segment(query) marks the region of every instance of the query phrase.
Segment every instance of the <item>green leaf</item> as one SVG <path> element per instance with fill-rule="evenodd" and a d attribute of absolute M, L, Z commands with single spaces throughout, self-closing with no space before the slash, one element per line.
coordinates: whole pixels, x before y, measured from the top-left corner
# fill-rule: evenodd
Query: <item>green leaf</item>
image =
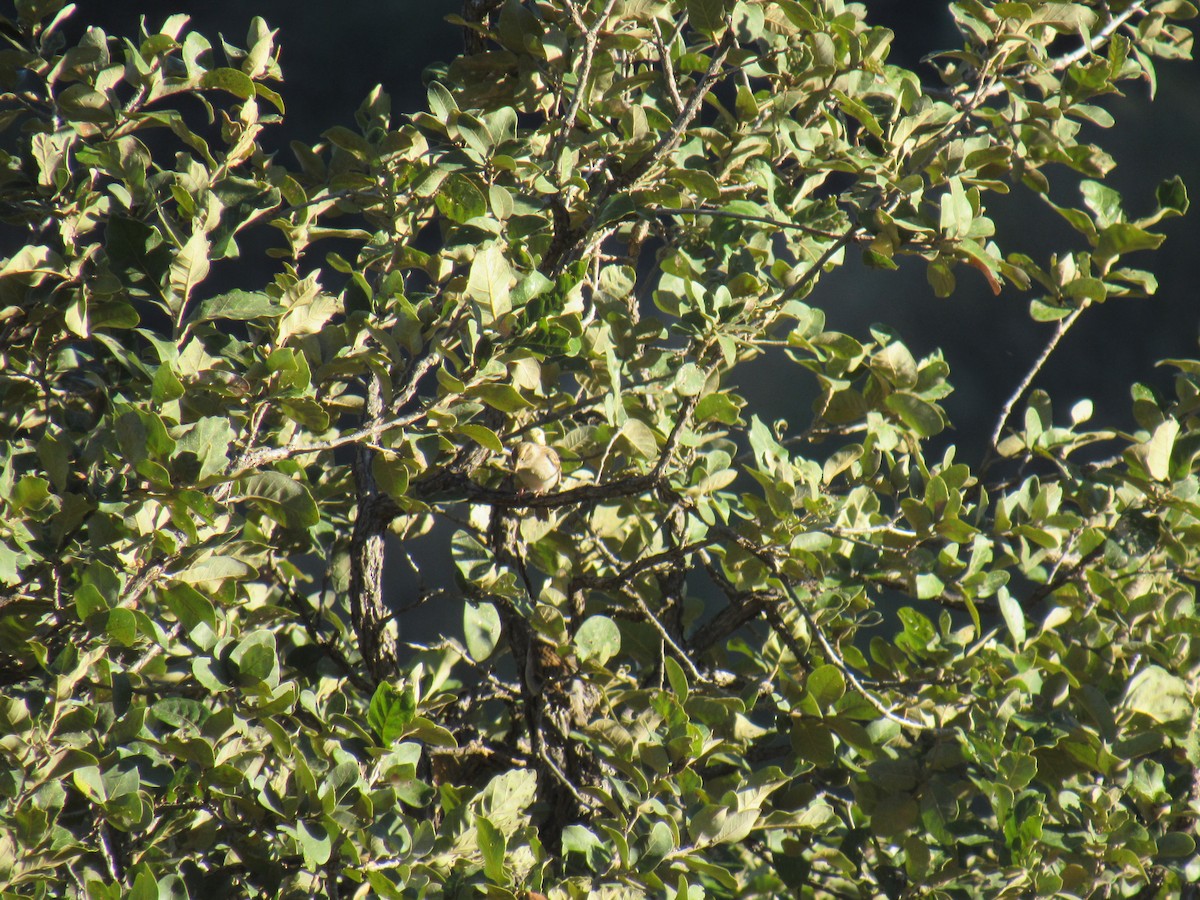
<path fill-rule="evenodd" d="M 212 477 L 224 473 L 229 463 L 228 451 L 236 436 L 228 419 L 223 416 L 206 416 L 177 433 L 173 460 L 182 460 L 188 456 L 194 457 L 200 463 L 195 478 L 196 482 L 203 482 Z"/>
<path fill-rule="evenodd" d="M 703 397 L 697 404 L 694 415 L 699 422 L 714 420 L 726 425 L 733 425 L 739 420 L 740 406 L 730 394 L 724 391 L 716 391 Z"/>
<path fill-rule="evenodd" d="M 1099 182 L 1084 179 L 1080 185 L 1080 190 L 1084 198 L 1085 205 L 1094 212 L 1097 227 L 1104 228 L 1117 222 L 1124 221 L 1125 217 L 1121 204 L 1121 195 L 1114 189 Z"/>
<path fill-rule="evenodd" d="M 688 823 L 688 829 L 697 845 L 702 847 L 719 844 L 740 842 L 747 837 L 759 820 L 761 813 L 759 809 L 730 810 L 726 807 L 709 805 L 701 809 Z"/>
<path fill-rule="evenodd" d="M 898 391 L 886 397 L 885 404 L 890 410 L 896 413 L 904 424 L 911 428 L 922 438 L 932 437 L 942 431 L 945 423 L 940 412 L 936 406 L 911 393 Z"/>
<path fill-rule="evenodd" d="M 439 121 L 445 123 L 449 122 L 452 114 L 458 111 L 458 107 L 450 91 L 436 80 L 429 84 L 427 92 L 429 108 Z"/>
<path fill-rule="evenodd" d="M 295 286 L 294 293 L 284 294 L 284 305 L 289 306 L 277 325 L 277 344 L 282 345 L 289 341 L 292 337 L 319 333 L 334 316 L 341 311 L 342 303 L 335 297 L 323 292 L 311 281 Z"/>
<path fill-rule="evenodd" d="M 105 632 L 111 643 L 126 647 L 132 647 L 137 641 L 137 620 L 133 611 L 127 608 L 120 607 L 109 610 L 105 624 Z"/>
<path fill-rule="evenodd" d="M 1185 832 L 1169 832 L 1156 839 L 1156 857 L 1181 859 L 1194 857 L 1196 849 L 1196 840 L 1192 835 Z"/>
<path fill-rule="evenodd" d="M 77 614 L 80 620 L 85 621 L 93 614 L 106 611 L 110 608 L 109 603 L 96 586 L 91 584 L 83 584 L 75 592 L 74 600 Z"/>
<path fill-rule="evenodd" d="M 664 668 L 673 693 L 680 704 L 686 704 L 689 696 L 689 686 L 686 674 L 680 664 L 671 656 L 666 656 L 664 660 Z"/>
<path fill-rule="evenodd" d="M 701 393 L 707 381 L 707 376 L 703 369 L 691 362 L 682 365 L 675 376 L 675 389 L 683 396 L 694 396 Z"/>
<path fill-rule="evenodd" d="M 150 410 L 136 409 L 123 413 L 116 421 L 116 437 L 126 458 L 135 464 L 146 458 L 148 454 L 159 459 L 166 459 L 179 450 L 180 443 L 171 439 L 161 418 Z"/>
<path fill-rule="evenodd" d="M 698 31 L 710 37 L 718 37 L 726 28 L 726 16 L 727 10 L 725 0 L 687 0 L 686 5 L 689 24 Z"/>
<path fill-rule="evenodd" d="M 381 742 L 385 747 L 391 745 L 403 735 L 416 715 L 416 700 L 411 690 L 398 691 L 390 682 L 381 682 L 375 691 L 370 704 L 367 717 L 368 724 L 379 737 Z"/>
<path fill-rule="evenodd" d="M 274 299 L 262 291 L 252 291 L 233 290 L 223 294 L 206 299 L 199 303 L 189 318 L 189 323 L 193 325 L 208 321 L 223 319 L 242 321 L 248 321 L 260 318 L 274 318 L 283 315 L 285 309 Z"/>
<path fill-rule="evenodd" d="M 255 95 L 255 85 L 253 80 L 241 71 L 231 68 L 216 68 L 206 72 L 201 76 L 200 83 L 201 88 L 223 90 L 241 99 L 246 100 L 252 99 Z"/>
<path fill-rule="evenodd" d="M 505 836 L 486 816 L 476 816 L 476 826 L 479 846 L 484 862 L 485 875 L 492 881 L 498 884 L 507 884 L 509 879 L 504 865 L 506 849 L 506 841 Z"/>
<path fill-rule="evenodd" d="M 477 443 L 481 446 L 496 453 L 503 453 L 504 447 L 498 435 L 491 429 L 482 425 L 469 423 L 456 426 L 455 430 L 459 433 L 464 435 Z"/>
<path fill-rule="evenodd" d="M 359 134 L 343 126 L 334 126 L 324 131 L 323 136 L 333 144 L 363 162 L 369 160 L 374 152 L 370 143 Z"/>
<path fill-rule="evenodd" d="M 608 847 L 594 832 L 582 825 L 567 825 L 562 832 L 562 853 L 565 858 L 570 858 L 573 854 L 583 856 L 585 865 L 593 872 L 600 872 L 611 857 Z"/>
<path fill-rule="evenodd" d="M 576 633 L 573 643 L 580 661 L 594 661 L 602 666 L 620 651 L 621 643 L 620 631 L 614 620 L 602 615 L 593 615 L 583 622 Z"/>
<path fill-rule="evenodd" d="M 827 664 L 818 667 L 812 671 L 808 677 L 806 684 L 808 692 L 823 711 L 830 708 L 845 694 L 845 679 L 840 669 L 833 665 Z"/>
<path fill-rule="evenodd" d="M 1171 454 L 1180 430 L 1180 423 L 1175 418 L 1166 418 L 1159 424 L 1146 442 L 1131 447 L 1128 452 L 1140 463 L 1150 478 L 1163 482 L 1169 478 Z"/>
<path fill-rule="evenodd" d="M 1098 18 L 1096 13 L 1080 3 L 1060 2 L 1047 2 L 1039 5 L 1030 21 L 1034 23 L 1051 25 L 1064 32 L 1074 34 L 1082 28 L 1092 29 Z"/>
<path fill-rule="evenodd" d="M 956 286 L 956 278 L 949 264 L 943 260 L 939 259 L 930 262 L 926 271 L 928 283 L 933 287 L 936 297 L 945 298 L 953 294 Z"/>
<path fill-rule="evenodd" d="M 480 313 L 480 321 L 485 327 L 494 324 L 497 319 L 512 310 L 510 291 L 513 280 L 513 272 L 501 249 L 495 244 L 476 254 L 472 262 L 467 284 L 467 294 L 475 303 Z"/>
<path fill-rule="evenodd" d="M 491 656 L 497 645 L 502 632 L 502 622 L 498 611 L 492 603 L 476 603 L 466 602 L 464 606 L 464 635 L 466 647 L 471 657 L 478 662 L 483 662 Z"/>
<path fill-rule="evenodd" d="M 265 683 L 272 687 L 278 682 L 279 668 L 275 636 L 273 632 L 265 630 L 259 630 L 253 632 L 241 640 L 230 654 L 230 661 L 235 664 L 242 684 L 249 686 L 253 686 Z"/>
<path fill-rule="evenodd" d="M 1158 248 L 1165 239 L 1165 235 L 1149 232 L 1135 225 L 1121 222 L 1103 229 L 1099 235 L 1096 251 L 1097 259 L 1105 264 L 1112 259 L 1127 253 Z"/>
<path fill-rule="evenodd" d="M 258 506 L 269 516 L 285 528 L 301 530 L 314 526 L 320 522 L 320 513 L 307 487 L 295 479 L 276 471 L 262 471 L 241 478 L 241 499 L 249 501 Z"/>
<path fill-rule="evenodd" d="M 192 289 L 207 277 L 210 267 L 210 241 L 204 233 L 197 231 L 176 252 L 169 268 L 169 283 L 177 295 L 173 303 L 173 309 L 177 309 L 189 299 Z"/>
<path fill-rule="evenodd" d="M 143 868 L 134 878 L 132 890 L 126 896 L 128 900 L 161 900 L 162 896 L 158 883 L 148 868 Z"/>
<path fill-rule="evenodd" d="M 1157 665 L 1151 665 L 1144 668 L 1131 678 L 1126 688 L 1122 704 L 1129 711 L 1143 714 L 1160 723 L 1174 722 L 1190 718 L 1194 711 L 1193 696 L 1184 680 Z"/>
<path fill-rule="evenodd" d="M 59 92 L 55 99 L 59 108 L 68 120 L 77 122 L 108 123 L 113 121 L 115 110 L 109 98 L 83 84 L 72 84 Z"/>
<path fill-rule="evenodd" d="M 1188 211 L 1190 204 L 1185 183 L 1178 175 L 1163 181 L 1156 188 L 1156 201 L 1161 209 L 1176 215 L 1183 215 Z"/>
<path fill-rule="evenodd" d="M 172 613 L 190 633 L 200 626 L 205 626 L 215 633 L 217 629 L 216 613 L 211 601 L 189 584 L 182 582 L 176 582 L 168 586 L 163 592 L 163 598 Z"/>
<path fill-rule="evenodd" d="M 634 456 L 647 460 L 653 459 L 657 456 L 658 448 L 657 440 L 653 431 L 645 422 L 635 418 L 628 418 L 620 428 L 620 435 Z"/>
<path fill-rule="evenodd" d="M 196 583 L 227 580 L 227 579 L 242 580 L 256 575 L 254 568 L 241 560 L 228 556 L 208 556 L 203 557 L 178 571 L 172 573 L 172 578 L 185 583 Z"/>
<path fill-rule="evenodd" d="M 313 869 L 323 866 L 329 861 L 331 855 L 332 843 L 329 833 L 323 824 L 317 823 L 310 823 L 304 820 L 300 820 L 296 823 L 295 832 L 308 868 Z"/>
<path fill-rule="evenodd" d="M 469 392 L 470 396 L 476 397 L 495 409 L 508 413 L 530 408 L 532 404 L 521 395 L 515 388 L 507 384 L 489 383 L 472 387 Z"/>
<path fill-rule="evenodd" d="M 908 348 L 898 341 L 894 341 L 874 355 L 871 367 L 889 382 L 894 388 L 909 389 L 915 386 L 918 380 L 918 370 L 916 362 Z"/>
<path fill-rule="evenodd" d="M 1018 601 L 1014 599 L 1006 587 L 1000 587 L 996 593 L 997 602 L 1004 620 L 1013 639 L 1014 646 L 1021 648 L 1026 640 L 1026 621 L 1024 612 Z"/>
<path fill-rule="evenodd" d="M 467 176 L 453 173 L 443 181 L 434 199 L 438 209 L 453 222 L 464 223 L 487 214 L 487 200 L 478 186 Z"/>
<path fill-rule="evenodd" d="M 528 810 L 538 796 L 538 774 L 530 769 L 517 769 L 504 772 L 492 778 L 477 799 L 480 812 L 486 815 L 502 834 L 512 834 L 528 821 Z"/>

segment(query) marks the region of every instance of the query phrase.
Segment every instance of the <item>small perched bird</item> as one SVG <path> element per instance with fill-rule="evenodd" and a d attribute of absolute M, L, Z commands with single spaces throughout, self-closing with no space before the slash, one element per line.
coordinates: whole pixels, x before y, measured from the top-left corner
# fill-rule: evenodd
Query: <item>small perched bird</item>
<path fill-rule="evenodd" d="M 561 476 L 561 462 L 557 452 L 553 448 L 532 440 L 524 440 L 517 444 L 514 455 L 515 463 L 514 472 L 523 488 L 534 493 L 544 493 L 550 491 L 559 483 Z"/>

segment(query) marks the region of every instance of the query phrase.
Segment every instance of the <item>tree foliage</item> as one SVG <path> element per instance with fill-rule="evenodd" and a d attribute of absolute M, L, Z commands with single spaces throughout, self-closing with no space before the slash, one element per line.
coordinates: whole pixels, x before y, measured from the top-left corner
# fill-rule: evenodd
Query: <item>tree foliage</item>
<path fill-rule="evenodd" d="M 273 30 L 254 18 L 244 48 L 189 32 L 181 14 L 120 39 L 91 28 L 69 47 L 62 0 L 22 0 L 2 24 L 0 214 L 21 239 L 0 265 L 0 882 L 9 896 L 668 896 L 1173 896 L 1194 880 L 1200 756 L 1195 581 L 1200 554 L 1200 359 L 1173 359 L 1174 395 L 1133 385 L 1134 433 L 1094 422 L 1086 400 L 1065 411 L 1032 382 L 1061 337 L 1097 305 L 1153 294 L 1156 279 L 1128 258 L 1162 243 L 1161 221 L 1188 207 L 1179 179 L 1159 186 L 1153 213 L 1134 217 L 1104 180 L 1114 161 L 1092 138 L 1114 123 L 1105 99 L 1191 50 L 1186 0 L 951 3 L 963 44 L 915 73 L 888 63 L 892 33 L 843 0 L 510 0 L 467 4 L 467 53 L 430 72 L 428 110 L 397 115 L 380 89 L 317 143 L 273 153 L 269 129 L 285 112 Z M 939 351 L 918 359 L 889 327 L 852 335 L 827 329 L 819 287 L 848 261 L 891 270 L 903 257 L 924 261 L 933 290 L 950 298 L 961 276 L 1023 301 L 1047 348 L 1001 411 L 987 458 L 964 460 L 946 439 L 950 371 Z M 990 197 L 1028 191 L 1078 234 L 1073 244 L 1035 258 L 1011 251 L 986 212 Z M 765 355 L 791 368 L 786 390 L 814 399 L 804 422 L 764 421 L 738 392 L 739 366 Z M 544 442 L 561 460 L 562 481 L 540 493 L 513 477 L 512 447 Z M 449 555 L 456 576 L 397 597 L 384 570 L 434 571 L 433 554 Z M 422 604 L 443 616 L 442 638 L 414 644 L 404 622 Z"/>

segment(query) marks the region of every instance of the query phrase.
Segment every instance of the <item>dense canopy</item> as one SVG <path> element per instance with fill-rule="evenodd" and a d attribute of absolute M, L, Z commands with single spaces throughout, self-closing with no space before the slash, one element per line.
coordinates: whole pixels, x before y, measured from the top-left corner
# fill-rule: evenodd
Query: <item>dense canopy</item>
<path fill-rule="evenodd" d="M 1155 65 L 1190 56 L 1187 0 L 950 3 L 962 42 L 914 72 L 888 63 L 892 32 L 871 22 L 870 4 L 810 0 L 470 0 L 460 18 L 467 51 L 429 72 L 427 110 L 393 110 L 382 89 L 315 141 L 277 151 L 270 136 L 289 98 L 271 26 L 255 17 L 242 44 L 193 32 L 178 14 L 124 37 L 81 26 L 61 0 L 17 0 L 15 18 L 0 18 L 0 211 L 6 238 L 0 270 L 0 880 L 5 896 L 756 897 L 1174 896 L 1200 878 L 1195 836 L 1200 800 L 1196 582 L 1200 551 L 1200 359 L 1168 359 L 1173 391 L 1132 386 L 1134 432 L 1104 422 L 1035 381 L 1061 339 L 1097 306 L 1155 293 L 1146 257 L 1189 201 L 1179 178 L 1127 204 L 1107 183 L 1108 95 L 1155 88 Z M 940 350 L 919 358 L 886 324 L 847 334 L 826 327 L 841 265 L 893 268 L 919 263 L 952 317 L 958 279 L 982 280 L 1047 341 L 1001 410 L 983 459 L 958 453 L 943 404 L 953 379 Z M 987 205 L 1010 190 L 1038 198 L 1075 236 L 1035 257 L 1012 250 Z M 768 421 L 740 392 L 746 362 L 766 358 L 796 401 L 795 421 Z"/>

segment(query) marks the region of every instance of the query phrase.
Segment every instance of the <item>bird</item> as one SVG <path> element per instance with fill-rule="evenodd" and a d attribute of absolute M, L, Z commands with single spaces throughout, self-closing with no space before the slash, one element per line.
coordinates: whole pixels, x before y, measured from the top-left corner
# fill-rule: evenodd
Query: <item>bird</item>
<path fill-rule="evenodd" d="M 561 478 L 561 461 L 558 454 L 553 448 L 534 440 L 524 440 L 516 445 L 514 453 L 515 462 L 514 473 L 524 489 L 534 493 L 545 493 L 557 486 Z"/>

